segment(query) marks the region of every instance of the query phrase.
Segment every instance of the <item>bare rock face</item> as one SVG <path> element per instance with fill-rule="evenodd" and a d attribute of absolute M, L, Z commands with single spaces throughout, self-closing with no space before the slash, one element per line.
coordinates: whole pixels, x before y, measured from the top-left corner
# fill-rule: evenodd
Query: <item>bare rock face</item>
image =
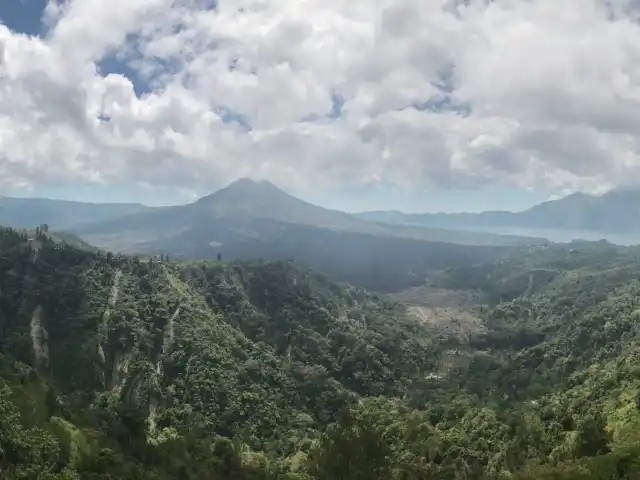
<path fill-rule="evenodd" d="M 50 356 L 49 358 L 48 333 L 42 322 L 42 307 L 38 305 L 32 314 L 30 325 L 30 334 L 35 361 L 36 365 L 40 367 L 47 368 L 49 365 Z"/>

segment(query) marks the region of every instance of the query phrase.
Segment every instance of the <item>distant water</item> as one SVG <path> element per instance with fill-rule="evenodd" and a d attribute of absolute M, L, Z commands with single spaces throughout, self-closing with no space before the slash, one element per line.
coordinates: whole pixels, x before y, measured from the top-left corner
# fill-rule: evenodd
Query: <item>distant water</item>
<path fill-rule="evenodd" d="M 567 243 L 573 240 L 598 241 L 604 239 L 611 243 L 623 246 L 637 245 L 640 244 L 640 233 L 636 234 L 630 234 L 608 233 L 597 231 L 562 229 L 539 229 L 512 227 L 475 227 L 473 228 L 461 228 L 464 230 L 471 230 L 506 235 L 513 235 L 529 237 L 538 237 L 545 238 L 553 242 L 563 243 Z"/>

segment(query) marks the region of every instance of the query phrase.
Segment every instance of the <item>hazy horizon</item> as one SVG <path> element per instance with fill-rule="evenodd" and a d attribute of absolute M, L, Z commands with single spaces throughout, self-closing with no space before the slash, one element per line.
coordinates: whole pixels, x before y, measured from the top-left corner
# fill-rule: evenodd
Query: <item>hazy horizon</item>
<path fill-rule="evenodd" d="M 549 198 L 529 192 L 521 196 L 520 203 L 516 202 L 517 208 L 509 209 L 503 206 L 513 204 L 514 192 L 497 190 L 467 192 L 465 201 L 478 197 L 473 208 L 466 208 L 464 201 L 457 210 L 455 200 L 461 193 L 453 190 L 422 193 L 420 197 L 427 206 L 423 209 L 407 200 L 407 196 L 396 192 L 383 192 L 366 198 L 374 198 L 369 208 L 360 208 L 349 205 L 350 196 L 336 196 L 330 197 L 302 192 L 294 193 L 273 183 L 279 188 L 293 196 L 324 208 L 341 211 L 352 214 L 374 211 L 397 211 L 410 214 L 419 213 L 477 213 L 500 210 L 516 212 L 522 211 L 549 200 L 554 200 L 562 197 Z M 201 198 L 212 194 L 238 180 L 251 177 L 240 177 L 217 188 L 197 194 L 191 192 L 183 194 L 180 199 L 165 195 L 163 190 L 153 192 L 147 187 L 139 187 L 136 191 L 108 186 L 100 188 L 92 186 L 70 190 L 66 188 L 39 189 L 31 191 L 8 192 L 2 196 L 13 198 L 32 199 L 43 199 L 105 204 L 116 203 L 138 203 L 151 207 L 173 206 L 191 203 Z M 429 200 L 437 199 L 436 206 L 429 206 L 435 204 Z M 360 207 L 366 207 L 360 197 Z M 482 208 L 483 202 L 488 208 Z"/>

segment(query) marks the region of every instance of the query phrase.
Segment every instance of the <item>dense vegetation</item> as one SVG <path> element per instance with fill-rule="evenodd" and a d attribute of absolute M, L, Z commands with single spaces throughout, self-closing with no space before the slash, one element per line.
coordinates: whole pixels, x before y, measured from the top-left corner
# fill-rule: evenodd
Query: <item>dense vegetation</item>
<path fill-rule="evenodd" d="M 450 271 L 438 278 L 441 286 L 482 289 L 492 304 L 482 317 L 486 327 L 469 339 L 435 335 L 417 323 L 398 305 L 353 287 L 339 286 L 286 262 L 172 262 L 133 258 L 82 250 L 39 236 L 39 243 L 29 242 L 23 232 L 0 230 L 0 478 L 35 479 L 372 479 L 387 480 L 511 478 L 516 479 L 631 479 L 640 476 L 639 352 L 636 341 L 640 332 L 640 251 L 599 244 L 582 244 L 524 252 L 495 264 Z"/>
<path fill-rule="evenodd" d="M 80 250 L 56 243 L 43 234 L 34 245 L 26 235 L 3 229 L 0 246 L 0 348 L 3 370 L 2 402 L 7 412 L 7 429 L 24 433 L 15 442 L 24 445 L 2 444 L 2 462 L 15 468 L 15 478 L 32 478 L 19 470 L 36 468 L 55 476 L 79 475 L 83 478 L 229 478 L 231 468 L 239 474 L 268 478 L 300 468 L 325 426 L 336 420 L 345 407 L 357 407 L 360 398 L 377 395 L 400 396 L 409 392 L 413 379 L 433 369 L 433 346 L 417 323 L 404 314 L 399 307 L 352 287 L 341 287 L 286 263 L 194 263 L 172 264 Z"/>
<path fill-rule="evenodd" d="M 487 302 L 494 305 L 502 301 L 508 301 L 521 296 L 528 297 L 548 291 L 562 291 L 563 296 L 571 298 L 579 294 L 592 283 L 597 283 L 604 290 L 622 285 L 638 277 L 640 270 L 640 249 L 616 246 L 605 241 L 595 242 L 574 241 L 567 245 L 555 244 L 548 246 L 536 246 L 507 255 L 496 262 L 452 268 L 430 279 L 431 284 L 440 287 L 457 290 L 474 290 L 485 294 Z"/>

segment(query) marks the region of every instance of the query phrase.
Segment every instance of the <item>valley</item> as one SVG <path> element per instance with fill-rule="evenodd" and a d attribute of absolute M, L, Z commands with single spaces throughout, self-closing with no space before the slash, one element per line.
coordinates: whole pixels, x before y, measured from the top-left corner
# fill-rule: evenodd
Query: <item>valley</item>
<path fill-rule="evenodd" d="M 297 223 L 285 222 L 281 211 L 269 218 L 220 213 L 238 203 L 232 188 L 230 202 L 210 201 L 205 209 L 157 213 L 142 212 L 102 221 L 88 228 L 100 233 L 62 233 L 46 226 L 0 230 L 0 408 L 5 414 L 0 423 L 1 466 L 10 478 L 83 479 L 196 479 L 333 480 L 337 478 L 384 480 L 458 479 L 633 479 L 640 475 L 640 413 L 636 402 L 640 369 L 637 352 L 640 299 L 640 248 L 617 246 L 606 242 L 532 243 L 501 239 L 495 246 L 405 238 L 413 229 L 385 232 L 386 224 L 353 222 L 349 216 L 320 213 L 312 226 L 307 219 L 318 207 L 298 204 Z M 128 255 L 94 247 L 85 240 L 119 228 L 134 228 L 142 242 Z M 289 197 L 263 185 L 278 210 Z M 149 230 L 159 226 L 157 243 L 145 243 Z M 220 233 L 212 256 L 210 232 Z M 205 219 L 223 224 L 212 231 Z"/>
<path fill-rule="evenodd" d="M 307 479 L 360 478 L 366 479 L 555 478 L 611 478 L 607 472 L 616 471 L 619 478 L 635 478 L 640 413 L 635 406 L 638 373 L 636 316 L 640 305 L 640 250 L 590 242 L 521 250 L 491 262 L 445 269 L 433 275 L 424 285 L 382 295 L 332 281 L 287 261 L 172 261 L 83 250 L 40 233 L 41 249 L 34 258 L 25 234 L 5 228 L 0 237 L 0 326 L 1 406 L 9 415 L 0 423 L 2 448 L 15 476 L 34 468 L 47 478 L 204 478 Z M 16 449 L 20 442 L 29 446 L 27 452 Z M 364 452 L 357 446 L 372 441 Z"/>

